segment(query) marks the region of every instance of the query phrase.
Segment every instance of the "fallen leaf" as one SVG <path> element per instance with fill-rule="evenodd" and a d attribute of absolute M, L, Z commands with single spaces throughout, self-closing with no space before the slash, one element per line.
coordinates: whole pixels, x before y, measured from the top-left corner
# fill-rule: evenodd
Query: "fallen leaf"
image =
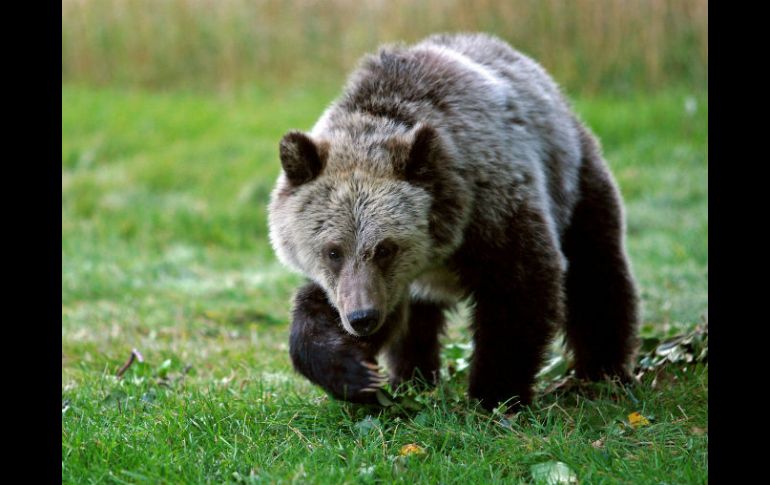
<path fill-rule="evenodd" d="M 691 429 L 691 433 L 697 435 L 702 435 L 708 432 L 707 429 L 702 428 L 698 427 L 694 427 Z"/>
<path fill-rule="evenodd" d="M 534 465 L 529 469 L 536 484 L 541 485 L 551 485 L 574 484 L 578 483 L 577 476 L 564 462 L 552 461 Z"/>
<path fill-rule="evenodd" d="M 426 451 L 421 447 L 416 444 L 413 443 L 402 446 L 399 452 L 399 456 L 425 455 Z"/>
<path fill-rule="evenodd" d="M 695 362 L 708 362 L 708 324 L 706 320 L 689 333 L 671 337 L 662 342 L 654 338 L 645 338 L 642 343 L 640 359 L 636 370 L 647 370 L 663 366 L 667 364 L 683 364 Z"/>
<path fill-rule="evenodd" d="M 644 416 L 638 412 L 634 412 L 628 415 L 628 420 L 630 424 L 634 428 L 650 425 L 650 421 Z"/>
<path fill-rule="evenodd" d="M 591 443 L 593 448 L 598 449 L 603 449 L 604 447 L 604 439 L 601 439 L 601 438 Z"/>

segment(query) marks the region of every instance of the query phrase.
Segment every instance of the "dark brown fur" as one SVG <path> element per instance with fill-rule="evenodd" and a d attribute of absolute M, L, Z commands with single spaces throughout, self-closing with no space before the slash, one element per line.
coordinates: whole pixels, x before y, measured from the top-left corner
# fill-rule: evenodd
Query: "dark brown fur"
<path fill-rule="evenodd" d="M 537 64 L 496 39 L 481 35 L 435 36 L 414 48 L 392 47 L 364 60 L 341 97 L 321 118 L 308 136 L 291 131 L 280 144 L 284 173 L 273 194 L 270 213 L 271 239 L 280 258 L 312 280 L 295 296 L 290 343 L 291 360 L 298 371 L 336 397 L 357 402 L 376 402 L 374 391 L 385 381 L 373 368 L 378 354 L 384 352 L 393 386 L 417 377 L 429 385 L 437 383 L 440 365 L 439 336 L 445 325 L 444 310 L 465 296 L 472 302 L 474 351 L 469 378 L 469 394 L 489 410 L 504 402 L 512 409 L 532 401 L 534 381 L 556 330 L 564 329 L 579 378 L 629 377 L 629 366 L 636 347 L 637 294 L 624 246 L 624 219 L 621 197 L 593 136 L 575 117 L 555 84 Z M 356 318 L 372 308 L 378 325 L 352 325 L 375 320 Z"/>
<path fill-rule="evenodd" d="M 405 332 L 398 334 L 394 317 L 388 318 L 383 326 L 376 334 L 364 338 L 354 337 L 342 328 L 338 312 L 328 301 L 322 288 L 313 282 L 308 282 L 295 295 L 290 336 L 290 354 L 294 368 L 313 382 L 321 386 L 337 398 L 362 403 L 376 403 L 375 395 L 360 392 L 375 385 L 374 375 L 362 363 L 376 363 L 376 355 L 388 344 L 387 358 L 392 372 L 390 381 L 392 386 L 396 387 L 403 382 L 414 379 L 429 385 L 436 385 L 440 363 L 440 347 L 438 338 L 445 325 L 443 307 L 429 303 L 413 302 L 409 310 L 409 322 Z"/>
<path fill-rule="evenodd" d="M 298 290 L 295 296 L 290 337 L 290 354 L 294 368 L 310 380 L 324 388 L 336 398 L 363 403 L 376 403 L 374 394 L 360 392 L 376 383 L 374 377 L 362 363 L 375 363 L 377 354 L 383 345 L 388 332 L 383 331 L 367 339 L 358 338 L 344 331 L 340 322 L 339 313 L 328 301 L 322 288 L 314 283 L 309 283 Z"/>
<path fill-rule="evenodd" d="M 469 394 L 489 409 L 506 400 L 512 410 L 531 401 L 535 375 L 542 365 L 546 348 L 559 324 L 565 324 L 569 345 L 573 352 L 578 376 L 594 380 L 609 376 L 628 380 L 628 365 L 636 345 L 637 296 L 623 248 L 622 208 L 618 193 L 591 136 L 583 131 L 584 162 L 580 176 L 581 198 L 562 243 L 569 267 L 565 275 L 559 264 L 558 248 L 550 244 L 542 217 L 537 211 L 524 208 L 512 215 L 507 225 L 506 238 L 492 248 L 477 234 L 484 228 L 469 228 L 463 245 L 451 260 L 451 266 L 460 276 L 474 303 L 473 327 L 475 348 L 470 375 Z M 291 352 L 295 368 L 339 398 L 373 403 L 373 396 L 355 393 L 371 385 L 370 375 L 358 363 L 363 360 L 373 363 L 378 352 L 388 343 L 387 356 L 393 386 L 417 376 L 429 384 L 435 384 L 440 366 L 438 337 L 445 324 L 442 305 L 415 301 L 410 304 L 408 325 L 403 334 L 393 338 L 394 325 L 386 323 L 377 334 L 366 338 L 353 337 L 341 328 L 337 312 L 317 285 L 309 283 L 296 296 L 292 329 Z M 342 389 L 342 382 L 350 385 L 350 389 Z"/>
<path fill-rule="evenodd" d="M 406 381 L 412 380 L 434 386 L 438 381 L 440 365 L 440 351 L 439 336 L 445 326 L 445 318 L 442 306 L 425 302 L 411 302 L 409 313 L 409 322 L 404 334 L 396 337 L 389 347 L 386 356 L 391 373 L 391 384 L 395 387 Z"/>
<path fill-rule="evenodd" d="M 491 408 L 504 401 L 511 399 L 510 406 L 530 403 L 532 386 L 536 374 L 543 362 L 544 353 L 556 327 L 564 318 L 563 276 L 556 247 L 548 244 L 547 231 L 540 215 L 525 208 L 511 216 L 505 238 L 493 249 L 470 233 L 464 245 L 453 259 L 452 264 L 471 293 L 475 306 L 473 322 L 474 338 L 474 352 L 470 377 L 469 395 L 480 400 L 484 407 Z"/>
<path fill-rule="evenodd" d="M 566 331 L 569 345 L 575 355 L 577 376 L 595 380 L 607 375 L 629 380 L 628 368 L 637 346 L 636 331 L 638 316 L 637 292 L 624 249 L 624 233 L 621 198 L 591 135 L 581 129 L 584 158 L 580 173 L 581 198 L 574 211 L 571 223 L 563 238 L 562 248 L 569 262 L 566 281 L 568 312 Z"/>

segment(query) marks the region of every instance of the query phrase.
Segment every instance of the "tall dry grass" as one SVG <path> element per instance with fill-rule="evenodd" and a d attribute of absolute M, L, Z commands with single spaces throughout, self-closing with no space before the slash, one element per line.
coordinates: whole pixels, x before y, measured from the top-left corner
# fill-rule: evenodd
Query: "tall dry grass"
<path fill-rule="evenodd" d="M 587 93 L 608 90 L 656 89 L 671 84 L 686 84 L 694 90 L 707 89 L 708 43 L 708 0 L 369 0 L 62 0 L 62 81 L 91 84 L 115 84 L 162 88 L 227 89 L 251 84 L 338 83 L 360 55 L 384 42 L 416 40 L 428 34 L 441 31 L 485 31 L 498 35 L 537 59 L 569 90 Z"/>

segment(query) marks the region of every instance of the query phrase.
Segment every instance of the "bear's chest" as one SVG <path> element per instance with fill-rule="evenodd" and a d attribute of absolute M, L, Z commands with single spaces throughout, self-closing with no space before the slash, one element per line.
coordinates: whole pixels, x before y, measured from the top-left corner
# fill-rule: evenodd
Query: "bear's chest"
<path fill-rule="evenodd" d="M 465 292 L 461 286 L 459 278 L 455 273 L 444 267 L 434 267 L 425 272 L 412 282 L 410 286 L 410 292 L 412 299 L 436 303 L 449 304 L 455 304 L 465 296 Z"/>

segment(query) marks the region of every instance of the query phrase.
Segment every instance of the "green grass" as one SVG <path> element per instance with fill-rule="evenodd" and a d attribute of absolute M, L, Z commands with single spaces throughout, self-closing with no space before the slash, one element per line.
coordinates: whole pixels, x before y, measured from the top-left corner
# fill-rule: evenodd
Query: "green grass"
<path fill-rule="evenodd" d="M 532 483 L 531 465 L 551 461 L 565 462 L 584 483 L 706 483 L 708 364 L 673 369 L 665 382 L 653 387 L 649 373 L 630 394 L 608 383 L 544 395 L 530 409 L 508 420 L 478 411 L 465 397 L 463 372 L 446 378 L 435 392 L 417 396 L 414 409 L 374 409 L 335 402 L 292 371 L 287 353 L 289 295 L 302 279 L 278 266 L 267 241 L 265 203 L 278 170 L 277 140 L 289 128 L 308 129 L 335 93 L 331 91 L 243 91 L 226 94 L 147 93 L 139 91 L 83 88 L 68 85 L 62 88 L 62 475 L 64 483 L 383 482 L 428 483 Z M 673 90 L 650 96 L 579 99 L 575 108 L 600 137 L 627 202 L 628 247 L 642 291 L 645 335 L 662 336 L 689 330 L 708 313 L 707 99 L 696 94 L 697 112 L 689 115 L 685 107 L 688 91 Z M 454 315 L 447 342 L 467 342 L 463 312 Z M 145 363 L 135 363 L 120 380 L 113 376 L 134 348 L 141 350 Z M 650 426 L 634 429 L 623 423 L 634 410 L 654 419 Z M 428 452 L 424 457 L 398 458 L 400 447 L 415 442 Z"/>

